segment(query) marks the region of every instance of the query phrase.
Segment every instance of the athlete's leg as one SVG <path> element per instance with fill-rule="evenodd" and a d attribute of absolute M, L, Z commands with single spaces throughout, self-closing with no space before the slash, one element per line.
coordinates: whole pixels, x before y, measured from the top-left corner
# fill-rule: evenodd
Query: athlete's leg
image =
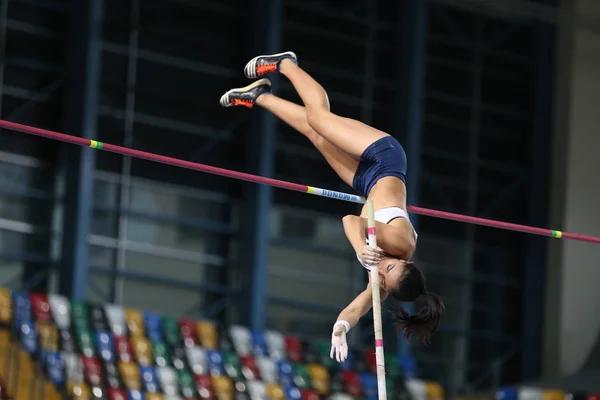
<path fill-rule="evenodd" d="M 330 112 L 328 99 L 324 88 L 293 61 L 289 59 L 283 59 L 279 65 L 279 71 L 291 81 L 306 107 L 308 123 L 316 132 L 341 149 L 354 157 L 360 157 L 366 148 L 374 142 L 388 134 L 369 126 L 359 121 L 338 116 Z"/>
<path fill-rule="evenodd" d="M 271 94 L 263 94 L 257 98 L 255 104 L 271 112 L 293 128 L 308 138 L 321 153 L 333 169 L 344 182 L 352 187 L 353 179 L 359 162 L 341 150 L 311 128 L 307 121 L 307 116 L 305 108 Z"/>

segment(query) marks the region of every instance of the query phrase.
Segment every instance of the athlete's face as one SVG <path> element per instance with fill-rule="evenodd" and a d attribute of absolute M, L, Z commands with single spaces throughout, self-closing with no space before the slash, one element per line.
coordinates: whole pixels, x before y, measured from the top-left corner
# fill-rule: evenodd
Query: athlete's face
<path fill-rule="evenodd" d="M 398 284 L 402 278 L 403 273 L 407 262 L 403 260 L 399 260 L 394 258 L 384 258 L 378 266 L 380 282 L 380 287 L 389 293 L 398 286 Z"/>

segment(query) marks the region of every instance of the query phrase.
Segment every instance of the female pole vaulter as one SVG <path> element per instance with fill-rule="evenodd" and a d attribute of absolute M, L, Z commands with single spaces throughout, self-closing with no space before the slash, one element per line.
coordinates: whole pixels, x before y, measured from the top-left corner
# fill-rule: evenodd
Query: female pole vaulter
<path fill-rule="evenodd" d="M 439 327 L 445 308 L 440 297 L 427 291 L 425 277 L 421 269 L 410 260 L 416 249 L 417 235 L 410 221 L 406 208 L 406 181 L 407 159 L 404 149 L 398 141 L 388 134 L 356 120 L 339 116 L 331 112 L 328 97 L 323 87 L 298 65 L 298 59 L 293 52 L 256 56 L 245 65 L 244 72 L 248 79 L 257 79 L 271 73 L 280 73 L 289 79 L 302 100 L 304 106 L 297 105 L 272 94 L 270 81 L 264 77 L 245 87 L 232 89 L 221 96 L 220 103 L 223 107 L 240 106 L 251 108 L 257 105 L 269 111 L 309 139 L 320 152 L 340 178 L 364 197 L 374 201 L 378 249 L 366 246 L 367 230 L 366 206 L 360 216 L 348 215 L 342 218 L 345 233 L 361 264 L 367 269 L 378 267 L 382 302 L 390 295 L 395 301 L 391 314 L 398 332 L 408 340 L 412 334 L 426 344 L 430 342 L 431 336 Z M 355 298 L 339 315 L 333 327 L 331 357 L 342 363 L 347 357 L 348 351 L 346 334 L 372 306 L 371 288 L 368 284 L 366 289 Z M 421 305 L 415 314 L 410 315 L 401 307 L 400 302 L 413 302 L 418 299 Z"/>

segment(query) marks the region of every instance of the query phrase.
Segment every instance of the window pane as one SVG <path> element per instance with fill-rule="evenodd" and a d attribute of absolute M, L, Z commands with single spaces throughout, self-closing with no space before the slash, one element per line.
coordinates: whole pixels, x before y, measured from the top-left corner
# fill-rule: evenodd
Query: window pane
<path fill-rule="evenodd" d="M 92 233 L 95 234 L 114 238 L 118 237 L 118 214 L 114 212 L 110 211 L 104 211 L 94 210 L 93 214 L 92 225 Z"/>
<path fill-rule="evenodd" d="M 326 340 L 327 336 L 327 332 L 331 332 L 332 325 L 337 316 L 338 312 L 309 311 L 287 306 L 270 303 L 267 307 L 268 328 L 301 336 L 306 335 L 320 337 Z"/>
<path fill-rule="evenodd" d="M 0 179 L 3 183 L 3 189 L 7 191 L 12 191 L 14 192 L 32 190 L 30 189 L 41 190 L 50 193 L 53 191 L 53 169 L 49 168 L 45 169 L 12 164 L 0 161 Z"/>
<path fill-rule="evenodd" d="M 158 246 L 168 247 L 176 249 L 192 251 L 199 253 L 210 252 L 218 252 L 218 246 L 222 246 L 222 236 L 192 228 L 179 226 L 172 223 L 166 223 L 153 221 L 146 218 L 129 217 L 127 228 L 127 239 L 131 241 L 152 244 Z"/>
<path fill-rule="evenodd" d="M 116 251 L 113 249 L 104 247 L 96 246 L 90 246 L 90 265 L 97 267 L 111 267 L 114 265 L 116 258 Z"/>
<path fill-rule="evenodd" d="M 158 183 L 153 187 L 145 185 L 135 184 L 131 189 L 131 201 L 130 206 L 133 210 L 160 215 L 174 216 L 217 221 L 221 222 L 228 217 L 228 205 L 224 203 L 206 199 L 197 198 L 177 191 L 177 188 L 169 187 L 168 191 Z"/>
<path fill-rule="evenodd" d="M 49 236 L 33 234 L 28 234 L 0 229 L 0 253 L 10 254 L 14 255 L 17 253 L 47 253 L 49 242 Z"/>
<path fill-rule="evenodd" d="M 0 195 L 0 218 L 3 218 L 11 220 L 30 223 L 34 225 L 46 227 L 50 225 L 52 213 L 52 201 L 43 200 L 13 196 Z"/>
<path fill-rule="evenodd" d="M 150 254 L 146 254 L 139 252 L 127 251 L 125 255 L 125 263 L 127 272 L 138 272 L 144 274 L 167 278 L 175 279 L 187 282 L 204 282 L 207 268 L 220 268 L 218 267 L 207 267 L 199 262 L 186 261 L 173 259 Z"/>
<path fill-rule="evenodd" d="M 0 286 L 6 287 L 9 282 L 17 279 L 21 275 L 24 262 L 18 261 L 14 261 L 4 260 L 0 255 Z"/>
<path fill-rule="evenodd" d="M 100 180 L 95 180 L 94 185 L 94 206 L 114 206 L 118 204 L 119 195 L 118 186 L 116 183 L 108 182 Z"/>

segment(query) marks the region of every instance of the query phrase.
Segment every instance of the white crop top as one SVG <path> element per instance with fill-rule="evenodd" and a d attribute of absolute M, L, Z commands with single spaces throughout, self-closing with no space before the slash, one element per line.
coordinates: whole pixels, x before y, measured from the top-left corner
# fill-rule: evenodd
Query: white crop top
<path fill-rule="evenodd" d="M 405 210 L 399 207 L 388 207 L 375 211 L 374 217 L 376 221 L 382 223 L 387 224 L 394 219 L 399 218 L 404 218 L 410 222 L 408 214 Z M 361 259 L 359 254 L 357 254 L 357 258 L 361 265 L 368 270 L 371 268 L 365 264 Z M 418 235 L 413 227 L 413 231 L 415 234 L 415 238 L 418 238 Z M 365 241 L 368 245 L 368 236 Z"/>

